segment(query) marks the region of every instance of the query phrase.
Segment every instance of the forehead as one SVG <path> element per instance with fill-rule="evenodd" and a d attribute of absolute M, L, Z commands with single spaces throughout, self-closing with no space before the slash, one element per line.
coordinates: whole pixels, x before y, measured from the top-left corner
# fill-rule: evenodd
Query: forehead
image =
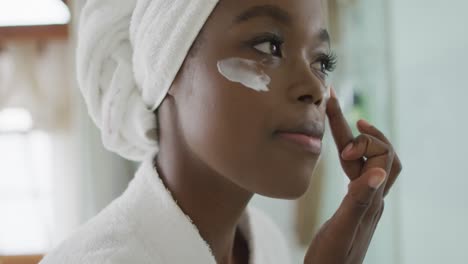
<path fill-rule="evenodd" d="M 319 31 L 325 27 L 324 14 L 324 7 L 321 0 L 220 0 L 218 5 L 214 13 L 214 19 L 219 23 L 225 24 L 230 27 L 242 23 L 246 23 L 260 19 L 270 19 L 272 23 L 279 24 L 289 30 L 301 31 L 302 34 L 306 34 L 317 35 Z"/>

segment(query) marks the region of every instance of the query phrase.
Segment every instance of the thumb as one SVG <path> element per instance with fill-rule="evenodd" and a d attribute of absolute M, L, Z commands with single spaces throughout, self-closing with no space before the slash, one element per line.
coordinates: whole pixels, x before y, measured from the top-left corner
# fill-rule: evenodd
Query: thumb
<path fill-rule="evenodd" d="M 354 239 L 355 234 L 357 231 L 363 217 L 372 203 L 378 189 L 385 181 L 386 173 L 383 169 L 377 168 L 372 168 L 367 171 L 349 184 L 348 192 L 334 216 L 330 227 L 331 230 L 335 230 L 333 235 L 340 239 L 335 242 L 341 243 L 344 248 L 349 248 Z"/>

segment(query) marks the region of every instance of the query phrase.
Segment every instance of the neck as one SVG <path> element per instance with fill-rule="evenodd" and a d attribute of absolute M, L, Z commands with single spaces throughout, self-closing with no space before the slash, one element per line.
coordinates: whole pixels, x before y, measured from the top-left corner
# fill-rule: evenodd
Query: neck
<path fill-rule="evenodd" d="M 234 258 L 234 244 L 238 223 L 245 209 L 253 194 L 244 190 L 210 168 L 183 147 L 181 141 L 172 133 L 160 133 L 160 151 L 155 162 L 161 178 L 184 213 L 189 216 L 198 229 L 202 237 L 210 246 L 217 263 L 231 263 Z"/>

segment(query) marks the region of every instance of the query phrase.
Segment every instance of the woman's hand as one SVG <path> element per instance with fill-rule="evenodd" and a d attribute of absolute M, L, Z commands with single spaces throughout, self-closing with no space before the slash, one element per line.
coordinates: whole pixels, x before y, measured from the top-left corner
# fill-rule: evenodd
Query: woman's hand
<path fill-rule="evenodd" d="M 336 213 L 322 227 L 312 242 L 305 257 L 305 264 L 359 264 L 363 262 L 375 230 L 384 210 L 384 199 L 400 173 L 402 169 L 401 163 L 390 142 L 379 130 L 362 120 L 358 122 L 357 126 L 361 134 L 355 139 L 343 115 L 335 91 L 331 88 L 331 97 L 327 105 L 327 114 L 334 139 L 340 154 L 340 160 L 344 171 L 351 181 L 348 187 L 348 192 Z"/>

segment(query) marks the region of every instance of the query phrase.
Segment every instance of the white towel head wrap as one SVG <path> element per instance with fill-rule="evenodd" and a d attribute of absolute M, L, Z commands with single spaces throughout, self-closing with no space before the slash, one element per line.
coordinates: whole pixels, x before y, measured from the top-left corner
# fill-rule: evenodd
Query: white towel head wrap
<path fill-rule="evenodd" d="M 77 66 L 78 82 L 92 119 L 100 129 L 103 143 L 106 148 L 130 160 L 141 161 L 146 155 L 158 152 L 157 137 L 157 121 L 154 112 L 164 99 L 192 45 L 219 0 L 88 0 L 82 12 L 78 33 Z"/>

